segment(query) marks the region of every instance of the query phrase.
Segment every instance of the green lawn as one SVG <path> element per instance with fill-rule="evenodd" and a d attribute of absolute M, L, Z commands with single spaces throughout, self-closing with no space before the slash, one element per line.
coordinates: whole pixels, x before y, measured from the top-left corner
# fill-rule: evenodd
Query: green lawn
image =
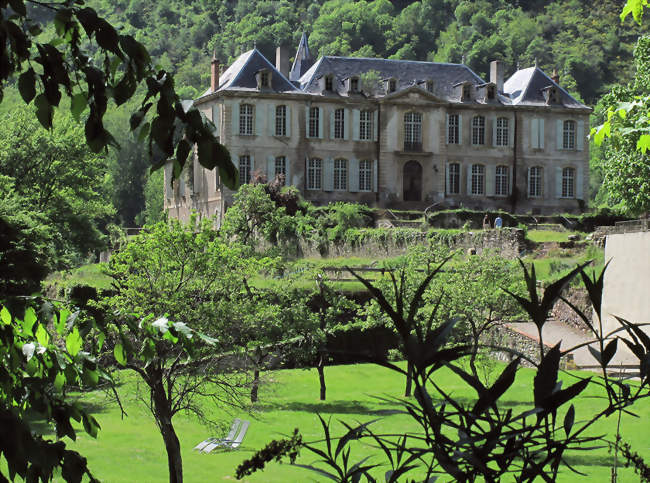
<path fill-rule="evenodd" d="M 527 238 L 534 242 L 561 242 L 568 241 L 568 236 L 574 234 L 579 234 L 581 233 L 566 231 L 560 231 L 538 230 L 527 230 Z"/>
<path fill-rule="evenodd" d="M 322 436 L 316 414 L 350 422 L 363 421 L 380 417 L 379 412 L 392 406 L 371 396 L 399 396 L 403 390 L 403 378 L 387 369 L 367 364 L 327 367 L 328 401 L 318 401 L 318 382 L 315 370 L 283 370 L 266 373 L 267 384 L 261 389 L 261 403 L 254 415 L 237 412 L 230 415 L 218 410 L 215 414 L 227 426 L 234 416 L 251 419 L 252 423 L 241 450 L 207 455 L 194 453 L 191 448 L 212 433 L 196 420 L 180 416 L 174 419 L 181 443 L 185 478 L 186 482 L 234 481 L 234 467 L 272 439 L 291 432 L 297 426 L 307 441 L 318 439 Z M 80 431 L 77 442 L 70 445 L 88 457 L 90 467 L 103 482 L 162 482 L 167 480 L 166 456 L 162 440 L 153 421 L 141 404 L 136 401 L 134 380 L 126 378 L 120 389 L 129 416 L 122 420 L 114 403 L 107 402 L 102 392 L 85 395 L 83 400 L 92 406 L 102 428 L 96 441 Z M 642 456 L 650 456 L 650 407 L 642 402 L 637 409 L 641 418 L 623 417 L 622 434 Z M 272 483 L 323 481 L 317 474 L 285 464 L 271 463 L 264 472 L 255 474 L 243 481 Z M 570 463 L 589 475 L 592 481 L 609 481 L 609 465 L 612 459 L 604 448 L 570 455 Z M 502 399 L 517 410 L 532 397 L 532 370 L 520 369 L 517 381 Z M 384 416 L 374 427 L 383 431 L 402 433 L 416 428 L 408 417 L 401 415 Z M 461 400 L 472 396 L 456 377 L 441 371 L 436 380 Z M 585 421 L 599 404 L 593 397 L 596 393 L 595 388 L 576 403 L 576 421 Z M 612 417 L 596 427 L 597 432 L 611 434 L 615 427 L 616 419 Z M 357 460 L 372 453 L 371 448 L 356 446 L 351 457 Z M 619 482 L 638 481 L 631 469 L 621 469 Z M 571 481 L 578 477 L 565 470 L 559 481 Z M 311 454 L 302 455 L 300 462 L 308 464 L 316 460 Z M 334 430 L 342 434 L 344 428 L 336 421 Z"/>
<path fill-rule="evenodd" d="M 93 264 L 84 265 L 78 268 L 67 271 L 56 272 L 49 275 L 43 283 L 46 286 L 53 286 L 65 289 L 75 285 L 86 285 L 100 289 L 111 289 L 111 278 L 103 273 L 104 264 L 97 263 Z"/>

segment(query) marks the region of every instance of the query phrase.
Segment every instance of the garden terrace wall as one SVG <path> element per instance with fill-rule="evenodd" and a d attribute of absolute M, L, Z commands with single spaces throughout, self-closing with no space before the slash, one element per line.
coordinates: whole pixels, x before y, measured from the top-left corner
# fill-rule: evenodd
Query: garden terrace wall
<path fill-rule="evenodd" d="M 517 258 L 526 247 L 525 234 L 523 230 L 515 228 L 510 228 L 463 232 L 423 232 L 417 229 L 396 228 L 378 229 L 349 229 L 342 241 L 331 241 L 325 244 L 307 240 L 298 240 L 298 251 L 300 256 L 314 258 L 345 257 L 361 257 L 366 258 L 393 257 L 406 254 L 409 248 L 418 245 L 441 244 L 445 245 L 452 249 L 476 250 L 477 255 L 487 250 L 493 251 L 506 258 Z"/>

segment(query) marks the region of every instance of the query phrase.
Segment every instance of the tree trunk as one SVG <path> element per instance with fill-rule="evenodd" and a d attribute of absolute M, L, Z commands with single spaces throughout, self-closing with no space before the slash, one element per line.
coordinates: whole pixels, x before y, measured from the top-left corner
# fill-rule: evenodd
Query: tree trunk
<path fill-rule="evenodd" d="M 323 354 L 321 355 L 317 366 L 320 384 L 320 400 L 325 402 L 326 398 L 326 388 L 324 371 L 324 367 L 325 363 Z"/>
<path fill-rule="evenodd" d="M 258 367 L 256 367 L 254 371 L 254 378 L 252 383 L 251 394 L 250 392 L 251 403 L 254 403 L 258 401 L 259 379 L 260 372 Z"/>
<path fill-rule="evenodd" d="M 170 483 L 183 483 L 182 464 L 182 460 L 179 441 L 172 423 L 171 410 L 163 384 L 161 383 L 152 386 L 152 393 L 154 405 L 155 415 L 162 436 L 165 444 L 168 460 L 169 479 Z"/>
<path fill-rule="evenodd" d="M 406 385 L 404 397 L 410 397 L 412 394 L 412 385 L 413 365 L 411 361 L 407 361 L 407 372 Z"/>

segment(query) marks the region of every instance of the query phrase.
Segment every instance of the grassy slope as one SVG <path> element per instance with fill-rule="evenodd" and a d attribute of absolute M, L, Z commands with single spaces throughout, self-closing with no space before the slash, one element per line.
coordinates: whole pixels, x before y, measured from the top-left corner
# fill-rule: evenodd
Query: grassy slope
<path fill-rule="evenodd" d="M 403 381 L 398 375 L 384 368 L 361 364 L 327 368 L 328 398 L 326 402 L 318 402 L 318 380 L 314 370 L 287 370 L 271 372 L 265 377 L 274 383 L 262 387 L 259 411 L 252 418 L 252 424 L 240 451 L 208 455 L 196 454 L 191 448 L 212 433 L 195 420 L 179 416 L 175 421 L 182 447 L 185 477 L 186 482 L 233 481 L 235 466 L 272 439 L 291 432 L 297 426 L 307 441 L 319 439 L 322 435 L 316 413 L 350 422 L 363 421 L 377 417 L 376 411 L 391 408 L 384 402 L 373 399 L 372 395 L 399 396 L 403 390 Z M 161 438 L 151 418 L 135 399 L 133 381 L 128 380 L 120 389 L 129 417 L 122 421 L 114 403 L 97 410 L 97 416 L 102 428 L 97 441 L 81 433 L 74 447 L 88 457 L 90 466 L 103 482 L 161 482 L 167 480 L 166 457 Z M 636 451 L 647 457 L 650 445 L 649 423 L 650 409 L 646 404 L 639 404 L 640 419 L 625 417 L 622 424 L 623 438 L 632 443 Z M 323 481 L 314 473 L 284 464 L 271 463 L 266 470 L 243 480 L 253 482 L 284 482 Z M 593 481 L 609 481 L 609 473 L 607 448 L 572 454 L 569 462 L 590 475 Z M 522 368 L 515 384 L 502 399 L 517 409 L 532 396 L 532 371 Z M 383 431 L 401 433 L 415 428 L 407 416 L 386 416 L 374 427 Z M 452 375 L 439 373 L 438 381 L 460 400 L 473 396 Z M 577 404 L 576 421 L 584 420 L 599 406 L 597 399 L 582 397 Z M 597 426 L 597 432 L 611 433 L 617 424 L 614 416 Z M 351 456 L 355 461 L 371 453 L 368 448 L 356 446 Z M 631 469 L 622 469 L 619 481 L 638 481 Z M 218 417 L 228 426 L 233 416 L 249 417 L 242 413 L 228 414 L 217 412 Z M 103 393 L 95 393 L 84 398 L 88 403 L 103 404 Z M 577 476 L 564 471 L 560 481 L 570 481 Z M 316 459 L 307 453 L 300 462 L 310 464 Z M 342 435 L 342 426 L 335 422 L 335 431 Z"/>

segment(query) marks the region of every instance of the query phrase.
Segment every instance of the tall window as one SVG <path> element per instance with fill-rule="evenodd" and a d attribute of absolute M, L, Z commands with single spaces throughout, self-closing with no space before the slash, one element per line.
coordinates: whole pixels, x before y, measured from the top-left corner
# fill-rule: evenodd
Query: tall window
<path fill-rule="evenodd" d="M 509 122 L 507 118 L 499 117 L 496 121 L 496 138 L 495 142 L 496 146 L 508 146 L 508 131 L 509 125 L 508 127 Z"/>
<path fill-rule="evenodd" d="M 308 137 L 316 138 L 319 137 L 319 125 L 320 121 L 319 117 L 320 115 L 320 111 L 318 107 L 311 107 L 309 111 L 309 128 Z"/>
<path fill-rule="evenodd" d="M 509 184 L 509 167 L 501 165 L 496 167 L 495 190 L 495 196 L 507 196 L 508 192 Z"/>
<path fill-rule="evenodd" d="M 325 90 L 331 92 L 333 89 L 333 77 L 330 75 L 329 75 L 325 77 Z"/>
<path fill-rule="evenodd" d="M 347 177 L 348 171 L 347 164 L 347 160 L 343 159 L 334 159 L 334 190 L 347 190 Z"/>
<path fill-rule="evenodd" d="M 344 139 L 345 135 L 345 117 L 343 108 L 335 109 L 334 116 L 334 135 L 335 139 Z"/>
<path fill-rule="evenodd" d="M 485 166 L 478 164 L 474 164 L 471 168 L 471 195 L 483 195 L 485 192 Z"/>
<path fill-rule="evenodd" d="M 530 197 L 542 197 L 542 168 L 538 166 L 529 168 L 528 193 Z"/>
<path fill-rule="evenodd" d="M 427 81 L 426 82 L 426 90 L 431 93 L 433 92 L 433 81 L 429 80 Z"/>
<path fill-rule="evenodd" d="M 392 79 L 390 79 L 389 82 L 389 92 L 391 93 L 396 91 L 396 80 Z"/>
<path fill-rule="evenodd" d="M 471 99 L 471 86 L 469 85 L 463 85 L 462 90 L 462 100 L 466 101 Z"/>
<path fill-rule="evenodd" d="M 317 158 L 313 158 L 308 160 L 307 173 L 307 190 L 320 190 L 322 186 L 322 160 Z"/>
<path fill-rule="evenodd" d="M 370 161 L 366 160 L 361 160 L 359 163 L 359 191 L 372 191 L 372 165 Z"/>
<path fill-rule="evenodd" d="M 575 196 L 575 192 L 574 188 L 575 184 L 575 172 L 574 168 L 568 167 L 562 169 L 562 198 L 572 198 Z"/>
<path fill-rule="evenodd" d="M 286 157 L 284 156 L 279 156 L 275 158 L 275 166 L 274 173 L 276 177 L 282 175 L 282 179 L 284 180 L 283 184 L 285 185 L 287 184 L 286 179 Z"/>
<path fill-rule="evenodd" d="M 576 125 L 575 121 L 568 120 L 563 122 L 563 144 L 562 142 L 563 149 L 575 149 Z"/>
<path fill-rule="evenodd" d="M 249 155 L 240 155 L 239 158 L 239 181 L 240 185 L 246 184 L 250 182 L 251 176 L 251 159 Z"/>
<path fill-rule="evenodd" d="M 359 140 L 372 140 L 373 136 L 373 112 L 368 110 L 361 110 L 360 113 Z"/>
<path fill-rule="evenodd" d="M 286 136 L 286 119 L 287 121 L 286 112 L 286 106 L 282 105 L 276 106 L 275 119 L 275 136 Z"/>
<path fill-rule="evenodd" d="M 447 140 L 448 144 L 460 144 L 459 133 L 459 114 L 450 114 L 448 117 L 448 133 Z"/>
<path fill-rule="evenodd" d="M 485 145 L 485 118 L 482 116 L 475 116 L 472 120 L 472 145 Z"/>
<path fill-rule="evenodd" d="M 260 75 L 260 82 L 262 87 L 269 87 L 270 81 L 270 75 L 268 71 L 262 71 Z"/>
<path fill-rule="evenodd" d="M 357 78 L 351 78 L 350 81 L 350 91 L 353 92 L 358 92 L 359 88 L 359 79 Z"/>
<path fill-rule="evenodd" d="M 448 178 L 449 176 L 448 194 L 460 194 L 460 164 L 456 163 L 451 163 L 449 165 L 449 169 Z"/>
<path fill-rule="evenodd" d="M 422 150 L 422 115 L 419 113 L 411 112 L 404 115 L 404 151 L 413 151 L 417 152 Z"/>
<path fill-rule="evenodd" d="M 239 135 L 253 135 L 253 115 L 254 109 L 252 105 L 248 104 L 241 104 L 239 107 Z"/>

